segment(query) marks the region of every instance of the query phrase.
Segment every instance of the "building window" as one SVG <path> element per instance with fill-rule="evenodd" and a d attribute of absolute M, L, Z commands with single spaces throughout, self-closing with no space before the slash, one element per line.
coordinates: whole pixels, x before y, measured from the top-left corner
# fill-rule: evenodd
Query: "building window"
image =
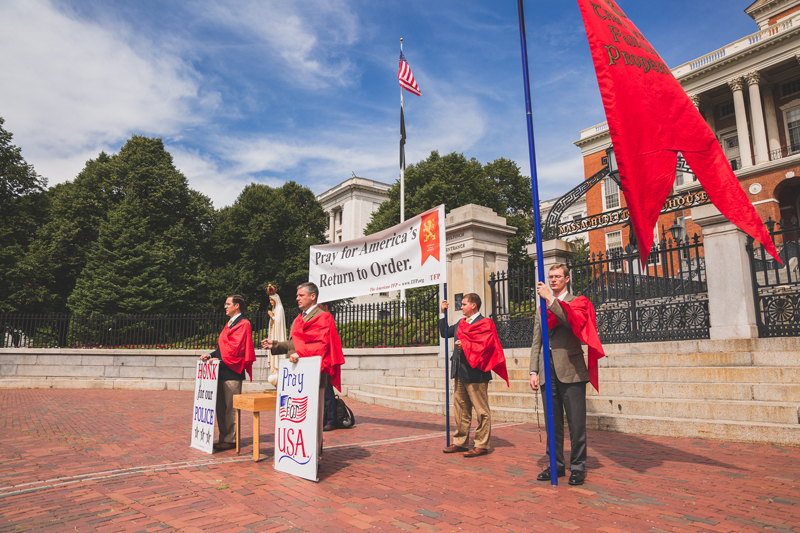
<path fill-rule="evenodd" d="M 620 253 L 623 251 L 622 240 L 622 232 L 620 231 L 610 232 L 605 234 L 606 240 L 607 257 L 612 255 L 615 253 Z M 609 262 L 609 270 L 621 271 L 623 267 L 623 260 L 617 260 L 615 261 Z"/>
<path fill-rule="evenodd" d="M 342 224 L 343 211 L 341 210 L 339 210 L 338 213 L 338 219 L 339 224 Z"/>
<path fill-rule="evenodd" d="M 573 215 L 572 220 L 574 222 L 578 222 L 584 217 L 580 214 L 576 215 Z"/>
<path fill-rule="evenodd" d="M 389 295 L 389 293 L 387 292 L 380 292 L 379 295 L 381 297 L 388 297 Z"/>
<path fill-rule="evenodd" d="M 734 116 L 735 112 L 734 102 L 729 103 L 721 105 L 720 108 L 720 118 L 726 118 L 732 116 Z"/>
<path fill-rule="evenodd" d="M 605 178 L 603 182 L 604 194 L 604 210 L 617 208 L 620 206 L 619 191 L 619 187 L 613 179 L 609 178 Z"/>
<path fill-rule="evenodd" d="M 800 79 L 785 83 L 781 85 L 781 96 L 784 97 L 800 92 Z"/>
<path fill-rule="evenodd" d="M 786 123 L 787 127 L 789 150 L 790 153 L 794 153 L 800 151 L 800 107 L 797 107 L 785 112 Z"/>

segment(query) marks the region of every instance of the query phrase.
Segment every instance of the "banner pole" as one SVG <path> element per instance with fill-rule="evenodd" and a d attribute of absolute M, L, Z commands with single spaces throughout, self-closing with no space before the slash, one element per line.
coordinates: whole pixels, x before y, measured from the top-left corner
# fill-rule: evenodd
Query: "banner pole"
<path fill-rule="evenodd" d="M 541 223 L 534 140 L 527 52 L 526 36 L 524 18 L 523 0 L 517 0 L 520 34 L 525 97 L 527 130 L 528 134 L 534 216 L 536 243 L 538 280 L 546 282 L 544 270 Z M 544 385 L 546 389 L 545 399 L 546 399 L 548 443 L 552 486 L 558 486 L 558 474 L 556 461 L 553 406 L 550 365 L 549 332 L 547 325 L 547 307 L 545 299 L 541 299 L 540 304 L 545 380 Z"/>
<path fill-rule="evenodd" d="M 404 179 L 405 158 L 403 156 L 403 165 L 401 165 L 400 174 L 400 223 L 405 222 Z M 400 301 L 405 303 L 406 297 L 406 292 L 405 288 L 401 288 Z M 403 88 L 401 86 L 400 91 L 401 115 L 403 112 Z M 403 38 L 400 38 L 401 55 L 403 51 Z M 404 153 L 404 148 L 401 148 Z"/>
<path fill-rule="evenodd" d="M 445 396 L 446 400 L 445 404 L 446 424 L 446 447 L 450 447 L 450 428 L 449 405 L 449 363 L 448 340 L 449 327 L 448 318 L 448 310 L 444 309 L 445 335 L 444 337 L 445 341 L 445 352 L 444 356 L 445 360 Z M 443 285 L 444 300 L 447 300 L 447 284 L 446 281 Z"/>

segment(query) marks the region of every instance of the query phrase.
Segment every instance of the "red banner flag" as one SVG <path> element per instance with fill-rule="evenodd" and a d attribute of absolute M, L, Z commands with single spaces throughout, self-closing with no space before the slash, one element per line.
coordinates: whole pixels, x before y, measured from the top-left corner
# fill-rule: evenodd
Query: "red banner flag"
<path fill-rule="evenodd" d="M 440 259 L 439 255 L 440 247 L 440 233 L 438 221 L 438 211 L 434 211 L 422 217 L 420 228 L 421 262 L 423 265 L 428 257 L 434 257 L 438 262 Z"/>
<path fill-rule="evenodd" d="M 680 84 L 652 46 L 613 0 L 578 0 L 589 43 L 620 175 L 620 179 L 643 263 L 649 255 L 653 240 L 653 231 L 662 208 L 674 182 L 678 151 L 682 154 L 713 203 L 727 219 L 765 246 L 766 250 L 779 261 L 777 252 L 759 216 L 738 181 L 715 136 Z"/>

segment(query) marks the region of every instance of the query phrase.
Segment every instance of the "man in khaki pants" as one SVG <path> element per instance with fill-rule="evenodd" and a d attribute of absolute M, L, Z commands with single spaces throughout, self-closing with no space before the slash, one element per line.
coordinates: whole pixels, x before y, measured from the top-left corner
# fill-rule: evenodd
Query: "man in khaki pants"
<path fill-rule="evenodd" d="M 441 337 L 455 337 L 456 341 L 451 359 L 452 368 L 450 377 L 455 379 L 454 396 L 454 407 L 457 424 L 457 430 L 453 437 L 453 444 L 442 451 L 445 453 L 465 452 L 463 456 L 469 458 L 488 454 L 491 434 L 491 414 L 488 399 L 488 384 L 492 377 L 491 370 L 485 372 L 471 366 L 467 360 L 457 333 L 460 322 L 466 321 L 466 325 L 472 325 L 481 320 L 489 320 L 480 314 L 481 299 L 476 293 L 465 294 L 460 307 L 465 318 L 448 328 L 445 322 L 443 313 L 448 307 L 448 301 L 442 301 L 439 325 Z M 468 449 L 473 407 L 475 409 L 478 426 L 475 433 L 474 446 L 472 450 Z"/>

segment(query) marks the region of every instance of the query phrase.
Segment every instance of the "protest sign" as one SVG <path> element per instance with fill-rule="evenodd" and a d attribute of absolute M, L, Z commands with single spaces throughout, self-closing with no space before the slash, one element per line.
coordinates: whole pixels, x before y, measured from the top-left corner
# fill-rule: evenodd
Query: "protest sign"
<path fill-rule="evenodd" d="M 211 359 L 207 362 L 197 361 L 197 367 L 191 441 L 191 447 L 195 448 L 210 454 L 213 452 L 216 398 L 217 392 L 219 360 Z"/>
<path fill-rule="evenodd" d="M 319 460 L 317 446 L 319 406 L 319 388 L 321 357 L 301 357 L 295 365 L 287 359 L 279 360 L 278 383 L 275 422 L 275 440 L 274 469 L 313 481 L 318 481 L 317 472 Z"/>
<path fill-rule="evenodd" d="M 391 228 L 362 238 L 310 248 L 309 280 L 319 287 L 319 301 L 330 301 L 368 294 L 438 284 L 445 281 L 446 271 L 444 204 Z"/>

